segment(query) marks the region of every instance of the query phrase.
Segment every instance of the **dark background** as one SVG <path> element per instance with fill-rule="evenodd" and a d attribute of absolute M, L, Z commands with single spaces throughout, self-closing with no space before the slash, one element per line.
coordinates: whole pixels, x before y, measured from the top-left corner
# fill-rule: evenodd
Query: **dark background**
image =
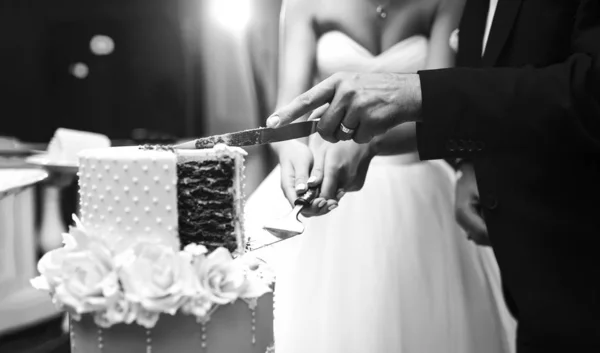
<path fill-rule="evenodd" d="M 185 17 L 197 15 L 202 11 L 202 3 L 186 0 L 35 0 L 0 0 L 0 80 L 1 84 L 0 135 L 12 135 L 26 141 L 42 142 L 49 141 L 57 126 L 103 133 L 114 139 L 129 139 L 137 127 L 180 137 L 202 134 L 201 100 L 193 97 L 200 97 L 202 73 L 198 46 L 186 30 L 201 30 L 201 25 L 190 28 L 191 21 Z M 97 56 L 91 52 L 89 44 L 92 36 L 98 34 L 108 35 L 115 41 L 115 50 L 111 55 Z M 89 75 L 84 79 L 75 78 L 68 68 L 77 61 L 89 66 Z"/>

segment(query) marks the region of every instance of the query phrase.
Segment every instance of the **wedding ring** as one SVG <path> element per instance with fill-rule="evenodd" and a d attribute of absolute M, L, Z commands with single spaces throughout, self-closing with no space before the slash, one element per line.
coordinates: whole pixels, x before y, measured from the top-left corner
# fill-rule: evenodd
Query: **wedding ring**
<path fill-rule="evenodd" d="M 355 130 L 347 127 L 342 123 L 340 123 L 340 128 L 341 132 L 347 135 L 352 136 L 354 134 Z"/>

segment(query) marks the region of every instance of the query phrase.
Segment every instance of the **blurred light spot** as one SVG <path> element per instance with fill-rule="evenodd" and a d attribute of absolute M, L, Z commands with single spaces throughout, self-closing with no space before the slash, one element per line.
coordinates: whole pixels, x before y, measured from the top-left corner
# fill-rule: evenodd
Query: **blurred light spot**
<path fill-rule="evenodd" d="M 88 75 L 89 73 L 89 69 L 88 67 L 85 63 L 79 62 L 78 63 L 72 64 L 69 69 L 70 73 L 77 78 L 81 79 L 85 79 Z"/>
<path fill-rule="evenodd" d="M 115 45 L 113 40 L 111 37 L 104 35 L 96 35 L 91 38 L 90 44 L 90 48 L 93 53 L 97 55 L 107 55 L 111 54 L 114 50 Z"/>
<path fill-rule="evenodd" d="M 215 19 L 223 26 L 233 31 L 241 31 L 246 27 L 250 19 L 251 13 L 250 0 L 212 0 L 212 6 L 211 17 Z"/>

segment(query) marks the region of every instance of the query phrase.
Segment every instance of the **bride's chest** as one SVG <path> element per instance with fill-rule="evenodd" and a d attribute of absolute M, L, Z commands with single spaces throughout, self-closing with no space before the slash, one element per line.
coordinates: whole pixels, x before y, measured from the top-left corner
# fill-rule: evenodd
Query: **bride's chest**
<path fill-rule="evenodd" d="M 437 4 L 441 0 L 413 0 L 391 1 L 333 0 L 321 2 L 319 8 L 314 17 L 314 27 L 317 39 L 331 31 L 339 31 L 344 33 L 374 56 L 386 51 L 397 43 L 412 36 L 419 35 L 429 36 L 430 28 Z M 381 4 L 389 3 L 385 10 L 387 15 L 385 19 L 380 18 L 376 8 Z"/>

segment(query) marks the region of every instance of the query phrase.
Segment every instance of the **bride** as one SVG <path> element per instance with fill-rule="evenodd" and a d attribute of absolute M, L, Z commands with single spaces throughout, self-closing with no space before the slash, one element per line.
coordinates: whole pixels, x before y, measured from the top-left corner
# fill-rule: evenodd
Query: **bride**
<path fill-rule="evenodd" d="M 260 229 L 265 222 L 282 216 L 290 211 L 290 203 L 310 185 L 320 184 L 321 194 L 305 212 L 307 226 L 305 234 L 265 249 L 277 269 L 275 339 L 277 353 L 362 353 L 367 352 L 434 353 L 502 353 L 511 351 L 514 326 L 506 311 L 501 293 L 499 276 L 491 250 L 478 248 L 467 240 L 454 221 L 454 172 L 442 161 L 421 162 L 416 152 L 395 143 L 394 137 L 415 126 L 403 125 L 372 145 L 360 145 L 349 142 L 330 144 L 315 134 L 310 139 L 290 141 L 273 146 L 281 163 L 264 181 L 249 199 L 246 208 L 246 232 L 256 244 L 270 237 Z M 448 44 L 451 33 L 458 24 L 464 0 L 390 0 L 378 3 L 372 0 L 288 0 L 283 3 L 278 104 L 282 105 L 310 88 L 314 82 L 340 71 L 415 72 L 420 69 L 447 67 L 453 65 L 453 52 Z M 346 183 L 356 174 L 361 183 Z"/>

